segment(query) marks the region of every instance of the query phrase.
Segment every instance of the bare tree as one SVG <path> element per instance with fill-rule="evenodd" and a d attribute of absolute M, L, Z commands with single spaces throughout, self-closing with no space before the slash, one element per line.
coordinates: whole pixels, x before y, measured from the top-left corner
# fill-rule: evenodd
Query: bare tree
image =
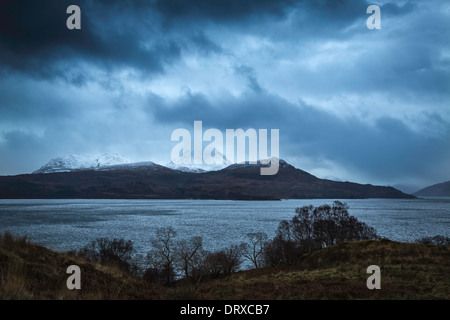
<path fill-rule="evenodd" d="M 333 245 L 347 241 L 365 240 L 372 239 L 379 239 L 379 237 L 376 233 L 375 229 L 358 220 L 356 217 L 350 215 L 348 211 L 349 208 L 347 204 L 336 200 L 331 206 L 325 204 L 314 209 L 315 218 L 313 227 L 314 231 L 314 238 L 316 242 L 320 247 Z"/>
<path fill-rule="evenodd" d="M 131 273 L 139 273 L 138 267 L 138 256 L 135 251 L 132 240 L 119 239 L 115 238 L 111 240 L 106 238 L 97 238 L 77 252 L 77 255 L 82 256 L 91 261 L 96 261 L 105 265 L 114 265 L 124 271 Z"/>
<path fill-rule="evenodd" d="M 195 236 L 187 240 L 182 240 L 178 241 L 176 246 L 175 253 L 176 264 L 178 268 L 183 272 L 185 277 L 189 277 L 193 275 L 193 271 L 198 260 L 200 254 L 202 250 L 203 243 L 203 239 L 199 236 Z"/>
<path fill-rule="evenodd" d="M 315 220 L 314 208 L 311 204 L 310 206 L 305 206 L 300 208 L 296 208 L 296 215 L 292 219 L 290 223 L 290 228 L 293 239 L 296 243 L 304 248 L 311 253 L 315 249 L 314 232 L 314 228 L 313 228 Z"/>
<path fill-rule="evenodd" d="M 247 233 L 248 243 L 242 243 L 241 248 L 243 257 L 251 261 L 257 269 L 261 267 L 263 262 L 263 253 L 265 244 L 268 239 L 267 233 L 262 232 L 255 233 Z"/>
<path fill-rule="evenodd" d="M 273 266 L 282 263 L 290 263 L 298 256 L 324 247 L 341 243 L 347 241 L 353 241 L 375 239 L 379 239 L 375 229 L 360 221 L 355 217 L 351 216 L 348 211 L 348 205 L 339 201 L 335 201 L 331 206 L 327 204 L 315 207 L 311 205 L 295 209 L 296 215 L 289 221 L 281 221 L 278 228 L 276 237 L 265 244 L 264 257 L 264 263 L 269 266 Z"/>
<path fill-rule="evenodd" d="M 230 274 L 238 270 L 242 262 L 242 254 L 240 246 L 236 245 L 233 245 L 228 248 L 224 249 L 214 252 L 208 252 L 205 256 L 203 263 L 203 272 L 212 276 L 213 277 L 217 277 L 221 275 L 225 275 Z"/>
<path fill-rule="evenodd" d="M 279 233 L 271 240 L 266 242 L 264 246 L 263 255 L 263 262 L 264 266 L 271 267 L 277 266 L 281 263 L 290 264 L 294 261 L 295 257 L 300 254 L 301 248 L 297 247 L 295 243 L 290 240 L 286 240 Z"/>
<path fill-rule="evenodd" d="M 325 204 L 317 207 L 311 206 L 306 206 L 296 209 L 296 214 L 290 222 L 289 225 L 290 232 L 295 242 L 309 252 L 328 246 L 348 241 L 375 239 L 379 238 L 374 229 L 359 221 L 348 213 L 348 205 L 339 201 L 334 201 L 332 206 Z"/>
<path fill-rule="evenodd" d="M 174 281 L 175 277 L 174 267 L 175 257 L 175 250 L 174 239 L 176 235 L 176 231 L 171 227 L 157 229 L 156 237 L 151 240 L 152 250 L 148 252 L 147 259 L 150 264 L 155 271 L 155 273 L 162 275 L 163 279 L 161 279 L 163 283 L 168 284 Z"/>

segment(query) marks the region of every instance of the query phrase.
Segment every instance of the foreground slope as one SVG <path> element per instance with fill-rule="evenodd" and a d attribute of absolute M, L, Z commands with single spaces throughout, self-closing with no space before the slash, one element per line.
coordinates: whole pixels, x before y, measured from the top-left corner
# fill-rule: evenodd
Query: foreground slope
<path fill-rule="evenodd" d="M 243 271 L 216 279 L 205 280 L 199 284 L 195 285 L 185 281 L 180 281 L 169 287 L 148 284 L 136 278 L 131 277 L 111 267 L 90 263 L 68 254 L 57 253 L 40 246 L 34 245 L 22 240 L 17 240 L 2 236 L 0 240 L 0 299 L 171 299 L 217 299 L 238 300 L 259 299 L 263 300 L 286 299 L 450 299 L 450 252 L 449 248 L 430 245 L 394 242 L 386 240 L 350 242 L 326 248 L 303 256 L 294 265 Z M 82 269 L 81 290 L 68 290 L 66 286 L 66 268 L 74 263 Z M 381 290 L 367 290 L 366 281 L 368 276 L 366 272 L 368 265 L 378 265 L 381 270 Z"/>
<path fill-rule="evenodd" d="M 85 198 L 112 199 L 116 198 L 157 199 L 226 199 L 261 200 L 315 198 L 338 198 L 342 199 L 357 198 L 414 198 L 414 196 L 406 194 L 394 188 L 320 179 L 281 160 L 279 172 L 275 175 L 260 175 L 260 165 L 233 165 L 223 170 L 200 173 L 184 172 L 172 169 L 152 163 L 144 163 L 137 165 L 130 164 L 121 166 L 115 166 L 99 170 L 78 170 L 67 172 L 43 173 L 0 177 L 0 198 Z"/>
<path fill-rule="evenodd" d="M 295 265 L 246 271 L 237 273 L 225 278 L 216 280 L 206 283 L 199 287 L 195 297 L 201 299 L 283 299 L 438 299 L 450 299 L 450 273 L 450 252 L 448 247 L 442 248 L 436 246 L 411 243 L 403 243 L 386 240 L 371 241 L 349 242 L 323 249 L 304 256 Z M 367 290 L 366 282 L 369 275 L 366 271 L 369 265 L 378 265 L 381 270 L 381 290 Z"/>
<path fill-rule="evenodd" d="M 69 299 L 155 299 L 159 297 L 152 287 L 128 276 L 115 268 L 111 268 L 89 262 L 71 255 L 54 252 L 44 247 L 30 243 L 23 238 L 16 238 L 8 234 L 0 235 L 0 300 L 11 299 L 31 299 L 36 300 L 49 299 L 54 300 Z M 70 265 L 78 265 L 82 271 L 81 290 L 67 290 L 66 282 L 69 275 L 65 272 Z"/>

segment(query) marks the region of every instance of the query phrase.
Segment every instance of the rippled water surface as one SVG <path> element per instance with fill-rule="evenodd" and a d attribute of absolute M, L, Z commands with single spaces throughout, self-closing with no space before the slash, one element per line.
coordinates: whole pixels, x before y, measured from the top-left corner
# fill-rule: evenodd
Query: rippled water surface
<path fill-rule="evenodd" d="M 273 237 L 280 220 L 292 218 L 296 207 L 312 204 L 317 206 L 334 200 L 315 200 L 250 201 L 181 200 L 0 200 L 0 232 L 8 230 L 17 235 L 26 235 L 33 241 L 55 250 L 61 251 L 80 248 L 89 242 L 100 237 L 129 239 L 133 241 L 139 252 L 144 253 L 150 248 L 150 240 L 158 227 L 173 226 L 177 232 L 179 239 L 198 235 L 203 237 L 205 249 L 213 250 L 244 241 L 246 233 L 262 231 Z M 376 229 L 381 236 L 398 241 L 411 241 L 424 236 L 442 235 L 450 237 L 450 198 L 428 198 L 426 199 L 379 199 L 345 200 L 350 207 L 350 213 Z"/>

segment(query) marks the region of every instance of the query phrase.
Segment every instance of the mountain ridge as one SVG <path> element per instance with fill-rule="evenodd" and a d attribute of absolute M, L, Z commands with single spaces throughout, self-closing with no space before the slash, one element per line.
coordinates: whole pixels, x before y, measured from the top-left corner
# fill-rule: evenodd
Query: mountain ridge
<path fill-rule="evenodd" d="M 99 169 L 75 170 L 68 172 L 37 173 L 12 176 L 0 176 L 0 199 L 14 198 L 72 199 L 77 198 L 100 199 L 206 199 L 229 200 L 259 200 L 304 199 L 318 198 L 327 199 L 393 198 L 416 198 L 391 187 L 367 185 L 349 182 L 339 182 L 318 178 L 305 171 L 296 168 L 280 159 L 280 168 L 276 175 L 260 175 L 261 163 L 255 165 L 245 164 L 235 164 L 221 170 L 195 173 L 176 170 L 150 162 L 146 162 L 135 164 L 116 165 Z"/>
<path fill-rule="evenodd" d="M 445 197 L 450 197 L 450 181 L 445 181 L 447 182 L 438 183 L 424 188 L 414 193 L 412 193 L 416 196 Z"/>
<path fill-rule="evenodd" d="M 98 169 L 118 165 L 132 164 L 132 162 L 121 155 L 117 154 L 88 155 L 81 155 L 75 154 L 73 155 L 63 156 L 52 159 L 44 165 L 39 169 L 33 172 L 33 174 L 38 173 L 70 172 L 70 171 L 86 169 Z"/>

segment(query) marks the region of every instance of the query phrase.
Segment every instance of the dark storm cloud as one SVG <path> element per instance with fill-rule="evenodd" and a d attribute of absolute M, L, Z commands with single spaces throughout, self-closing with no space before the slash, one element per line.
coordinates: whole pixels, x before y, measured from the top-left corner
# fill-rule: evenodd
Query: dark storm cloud
<path fill-rule="evenodd" d="M 130 67 L 144 71 L 157 72 L 162 72 L 164 64 L 176 59 L 180 53 L 180 48 L 174 40 L 164 38 L 155 34 L 149 26 L 143 23 L 138 26 L 133 25 L 133 11 L 129 11 L 122 17 L 112 2 L 108 6 L 85 1 L 53 1 L 49 0 L 39 1 L 13 1 L 7 0 L 0 3 L 0 63 L 9 70 L 16 70 L 38 76 L 49 78 L 55 76 L 64 78 L 67 71 L 74 67 L 80 67 L 79 62 L 87 62 L 102 68 L 110 69 L 124 67 Z M 82 30 L 67 30 L 66 25 L 66 20 L 69 16 L 66 12 L 66 8 L 73 3 L 81 6 L 82 18 Z M 76 76 L 65 80 L 82 82 L 83 72 L 78 72 Z M 151 40 L 151 45 L 145 47 L 142 43 L 147 37 Z M 108 21 L 105 17 L 116 17 Z"/>
<path fill-rule="evenodd" d="M 140 71 L 160 73 L 164 71 L 164 66 L 180 58 L 180 51 L 185 41 L 191 43 L 203 53 L 215 52 L 220 53 L 222 49 L 203 33 L 200 26 L 203 22 L 210 19 L 223 21 L 244 19 L 249 16 L 279 15 L 290 1 L 257 0 L 259 1 L 139 1 L 105 1 L 65 0 L 21 1 L 5 0 L 0 5 L 0 63 L 8 70 L 15 70 L 47 78 L 55 76 L 80 84 L 89 78 L 86 72 L 78 71 L 75 75 L 67 76 L 67 70 L 73 67 L 82 68 L 78 62 L 86 61 L 98 67 L 107 69 L 125 67 L 130 67 Z M 198 26 L 191 28 L 190 35 L 165 33 L 160 24 L 176 18 L 189 20 Z M 68 16 L 65 9 L 72 4 L 79 5 L 82 13 L 82 30 L 70 31 L 65 27 Z M 180 33 L 185 32 L 185 26 L 181 26 Z"/>
<path fill-rule="evenodd" d="M 162 15 L 164 21 L 175 24 L 184 23 L 194 23 L 211 22 L 231 26 L 235 23 L 253 22 L 257 27 L 259 22 L 264 31 L 264 24 L 270 20 L 275 21 L 286 19 L 290 14 L 294 13 L 294 20 L 302 29 L 315 30 L 315 34 L 326 30 L 330 32 L 337 26 L 347 26 L 359 20 L 364 21 L 366 17 L 361 15 L 372 2 L 367 0 L 249 0 L 245 1 L 237 0 L 198 0 L 194 1 L 180 0 L 167 1 L 163 0 L 157 0 L 151 7 Z M 414 1 L 408 1 L 400 5 L 394 2 L 386 2 L 379 5 L 387 16 L 403 15 L 412 11 L 415 7 Z"/>
<path fill-rule="evenodd" d="M 378 1 L 382 11 L 382 30 L 370 31 L 366 27 L 368 0 L 197 0 L 132 0 L 65 0 L 17 1 L 5 0 L 0 3 L 0 172 L 17 173 L 36 169 L 52 156 L 110 149 L 114 152 L 141 150 L 150 143 L 158 151 L 169 145 L 170 130 L 180 127 L 190 128 L 195 120 L 203 120 L 205 128 L 280 128 L 282 157 L 308 157 L 313 162 L 330 161 L 358 177 L 399 182 L 405 177 L 417 177 L 417 181 L 436 182 L 449 175 L 449 131 L 450 63 L 448 40 L 450 33 L 449 9 L 440 1 Z M 82 13 L 82 30 L 69 31 L 66 27 L 66 8 L 73 4 L 79 5 Z M 141 160 L 155 160 L 156 152 Z"/>
<path fill-rule="evenodd" d="M 98 50 L 97 39 L 91 33 L 83 31 L 70 34 L 65 25 L 67 17 L 64 13 L 70 1 L 13 1 L 7 0 L 0 3 L 0 58 L 3 66 L 26 72 L 37 73 L 43 76 L 50 76 L 52 71 L 45 68 L 54 62 L 64 60 L 74 49 L 82 51 L 85 47 L 94 51 Z"/>
<path fill-rule="evenodd" d="M 338 6 L 335 1 L 324 2 L 306 1 L 253 0 L 249 1 L 213 1 L 207 0 L 193 1 L 97 1 L 93 2 L 82 0 L 72 1 L 68 0 L 19 1 L 5 0 L 0 5 L 0 60 L 4 67 L 48 78 L 54 75 L 64 78 L 64 71 L 81 61 L 85 60 L 103 68 L 109 68 L 126 66 L 151 72 L 162 72 L 165 64 L 170 63 L 180 57 L 180 42 L 188 41 L 206 52 L 220 52 L 221 48 L 201 32 L 201 28 L 208 22 L 231 25 L 251 20 L 253 24 L 264 30 L 264 20 L 257 20 L 267 17 L 282 19 L 291 9 L 315 11 L 327 19 L 329 14 L 335 19 L 345 19 L 357 12 L 360 18 L 362 2 L 340 1 Z M 66 8 L 72 4 L 80 5 L 82 12 L 82 30 L 70 31 L 65 26 L 67 17 Z M 162 27 L 168 21 L 176 21 L 175 34 L 165 33 L 166 29 Z M 75 76 L 66 79 L 81 82 L 88 75 L 78 72 Z M 194 35 L 189 37 L 183 32 L 187 30 Z M 150 45 L 143 45 L 147 40 Z"/>
<path fill-rule="evenodd" d="M 160 12 L 166 21 L 170 22 L 182 20 L 192 22 L 205 19 L 209 21 L 224 22 L 228 23 L 234 21 L 245 20 L 251 18 L 262 18 L 267 16 L 278 17 L 283 17 L 286 13 L 287 9 L 297 2 L 293 0 L 249 0 L 245 1 L 237 0 L 215 0 L 217 1 L 203 0 L 190 1 L 184 0 L 175 0 L 171 1 L 161 0 L 156 0 L 154 6 L 155 9 Z"/>
<path fill-rule="evenodd" d="M 164 73 L 164 67 L 181 58 L 181 51 L 190 43 L 202 54 L 223 53 L 224 49 L 212 39 L 206 35 L 203 29 L 210 29 L 214 34 L 214 24 L 223 25 L 236 31 L 270 35 L 275 39 L 286 37 L 290 38 L 308 35 L 310 37 L 329 36 L 351 24 L 356 20 L 364 20 L 365 16 L 361 14 L 367 6 L 366 1 L 354 0 L 331 1 L 253 0 L 246 1 L 230 0 L 212 1 L 208 0 L 188 1 L 181 0 L 169 1 L 145 1 L 141 0 L 125 1 L 48 0 L 38 1 L 19 1 L 5 0 L 0 5 L 0 60 L 4 70 L 15 70 L 47 78 L 58 77 L 76 84 L 81 84 L 92 79 L 89 74 L 89 68 L 80 61 L 107 70 L 124 67 L 129 67 L 147 74 Z M 82 13 L 82 30 L 70 31 L 65 26 L 67 17 L 66 8 L 72 4 L 80 5 Z M 291 28 L 286 32 L 271 31 L 272 22 L 286 19 L 290 13 L 294 13 Z M 405 13 L 401 8 L 391 2 L 384 5 L 394 14 Z"/>

